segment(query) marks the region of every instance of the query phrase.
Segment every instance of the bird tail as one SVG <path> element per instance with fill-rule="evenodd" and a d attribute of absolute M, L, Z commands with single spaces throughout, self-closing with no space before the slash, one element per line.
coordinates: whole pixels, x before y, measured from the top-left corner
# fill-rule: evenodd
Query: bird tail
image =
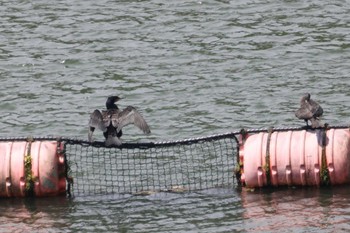
<path fill-rule="evenodd" d="M 324 126 L 320 121 L 320 120 L 316 118 L 312 118 L 310 119 L 311 125 L 311 127 L 314 128 L 324 127 Z"/>
<path fill-rule="evenodd" d="M 117 137 L 116 136 L 108 135 L 107 140 L 106 138 L 105 144 L 106 146 L 110 146 L 115 145 L 120 146 L 122 144 L 121 140 Z"/>

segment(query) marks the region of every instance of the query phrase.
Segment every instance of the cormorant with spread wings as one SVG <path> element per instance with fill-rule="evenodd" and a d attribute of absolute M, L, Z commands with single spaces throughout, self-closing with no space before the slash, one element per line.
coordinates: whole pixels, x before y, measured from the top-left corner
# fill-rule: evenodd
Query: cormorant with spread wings
<path fill-rule="evenodd" d="M 120 110 L 115 103 L 121 99 L 120 97 L 116 96 L 111 96 L 107 98 L 106 105 L 106 110 L 100 111 L 96 109 L 90 116 L 89 127 L 88 139 L 91 143 L 93 141 L 92 136 L 93 133 L 96 128 L 100 129 L 102 131 L 105 138 L 105 142 L 106 146 L 116 145 L 119 146 L 122 144 L 121 140 L 122 132 L 122 128 L 127 125 L 133 124 L 143 131 L 145 134 L 149 134 L 151 132 L 148 125 L 142 116 L 134 107 L 130 106 L 126 107 L 124 110 Z"/>

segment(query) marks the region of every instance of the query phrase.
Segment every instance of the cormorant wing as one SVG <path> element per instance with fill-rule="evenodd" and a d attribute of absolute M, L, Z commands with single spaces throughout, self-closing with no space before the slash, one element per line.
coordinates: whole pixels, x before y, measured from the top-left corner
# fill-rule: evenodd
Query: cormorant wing
<path fill-rule="evenodd" d="M 106 132 L 107 128 L 106 128 L 104 119 L 101 112 L 100 111 L 96 109 L 90 116 L 89 127 L 96 128 L 100 129 L 101 131 Z"/>
<path fill-rule="evenodd" d="M 145 134 L 149 134 L 151 132 L 149 127 L 148 125 L 142 116 L 134 107 L 130 106 L 129 106 L 117 114 L 117 117 L 112 117 L 112 122 L 113 126 L 117 128 L 117 132 L 121 132 L 119 131 L 125 126 L 131 124 L 133 124 L 143 131 Z"/>
<path fill-rule="evenodd" d="M 311 119 L 313 117 L 313 113 L 311 112 L 307 106 L 302 106 L 295 112 L 295 116 L 300 119 Z"/>
<path fill-rule="evenodd" d="M 98 110 L 97 109 L 90 115 L 89 126 L 88 139 L 91 143 L 92 141 L 92 135 L 96 127 L 97 128 L 98 128 L 104 132 L 107 130 L 104 123 L 102 113 Z"/>
<path fill-rule="evenodd" d="M 308 102 L 308 106 L 313 115 L 313 117 L 317 117 L 322 116 L 323 112 L 323 110 L 321 106 L 316 102 L 310 99 Z"/>

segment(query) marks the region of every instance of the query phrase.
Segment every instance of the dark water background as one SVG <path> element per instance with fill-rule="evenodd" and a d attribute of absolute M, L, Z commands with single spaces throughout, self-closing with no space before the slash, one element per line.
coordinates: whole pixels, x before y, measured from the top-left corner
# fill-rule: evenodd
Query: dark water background
<path fill-rule="evenodd" d="M 0 137 L 37 135 L 38 136 L 55 135 L 76 137 L 86 139 L 89 113 L 96 108 L 103 108 L 106 96 L 116 94 L 126 98 L 120 102 L 121 108 L 132 104 L 139 109 L 151 126 L 152 134 L 146 137 L 131 126 L 125 130 L 124 141 L 161 141 L 222 133 L 244 127 L 251 128 L 274 126 L 295 126 L 303 124 L 293 116 L 301 94 L 308 92 L 325 108 L 323 120 L 331 124 L 350 124 L 350 64 L 350 1 L 300 1 L 296 0 L 274 1 L 213 1 L 166 1 L 162 0 L 146 1 L 59 1 L 0 1 Z M 208 190 L 179 194 L 159 194 L 148 196 L 109 196 L 68 198 L 22 199 L 0 200 L 0 232 L 236 232 L 338 232 L 350 230 L 350 194 L 346 186 L 328 189 L 287 189 L 267 191 L 225 190 Z"/>

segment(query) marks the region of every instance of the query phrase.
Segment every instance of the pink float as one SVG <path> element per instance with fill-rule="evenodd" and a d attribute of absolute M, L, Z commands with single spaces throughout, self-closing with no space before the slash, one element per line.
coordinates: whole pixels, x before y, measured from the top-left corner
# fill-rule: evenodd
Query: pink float
<path fill-rule="evenodd" d="M 241 174 L 241 180 L 242 184 L 248 187 L 281 186 L 308 186 L 331 185 L 345 184 L 350 183 L 350 133 L 349 129 L 330 129 L 326 130 L 320 129 L 315 130 L 288 131 L 264 132 L 256 134 L 241 136 L 240 154 Z"/>
<path fill-rule="evenodd" d="M 58 141 L 36 141 L 32 142 L 22 141 L 13 141 L 9 142 L 0 142 L 0 197 L 15 197 L 36 196 L 40 197 L 45 196 L 55 196 L 65 194 L 66 190 L 65 165 L 64 155 L 59 151 L 62 151 L 62 143 L 58 144 Z"/>

